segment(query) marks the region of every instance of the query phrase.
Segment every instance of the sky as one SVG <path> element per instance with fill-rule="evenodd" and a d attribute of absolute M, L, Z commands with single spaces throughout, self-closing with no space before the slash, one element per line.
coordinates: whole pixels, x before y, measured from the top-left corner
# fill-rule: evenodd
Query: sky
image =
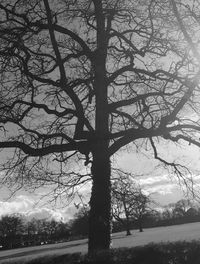
<path fill-rule="evenodd" d="M 186 198 L 186 190 L 183 185 L 180 185 L 178 178 L 167 170 L 165 170 L 161 167 L 158 166 L 158 162 L 150 156 L 149 151 L 145 150 L 141 153 L 136 153 L 130 149 L 128 152 L 124 151 L 118 153 L 112 161 L 113 166 L 116 167 L 121 168 L 127 172 L 133 173 L 136 181 L 141 187 L 144 192 L 149 195 L 155 202 L 157 208 L 161 207 L 170 203 L 174 203 L 181 199 Z M 24 214 L 29 219 L 34 217 L 40 219 L 54 219 L 58 221 L 62 220 L 66 222 L 73 218 L 73 216 L 78 210 L 75 205 L 77 205 L 82 202 L 78 196 L 74 200 L 68 202 L 64 196 L 65 204 L 59 203 L 59 206 L 49 202 L 47 198 L 40 199 L 41 196 L 46 194 L 48 190 L 44 188 L 42 188 L 33 193 L 29 193 L 23 190 L 21 190 L 8 200 L 9 192 L 7 188 L 2 188 L 0 195 L 0 217 L 5 214 L 18 213 Z M 168 142 L 161 142 L 160 150 L 167 160 L 181 160 L 187 165 L 193 169 L 195 168 L 193 176 L 194 183 L 194 187 L 197 191 L 200 186 L 200 173 L 198 174 L 200 170 L 200 150 L 196 147 L 185 145 L 182 147 L 175 147 Z M 90 192 L 91 186 L 86 185 L 80 190 L 84 202 L 88 203 L 90 196 Z"/>
<path fill-rule="evenodd" d="M 45 219 L 49 220 L 54 219 L 58 221 L 62 221 L 67 222 L 70 218 L 71 220 L 72 216 L 76 211 L 76 209 L 72 205 L 68 207 L 65 209 L 58 209 L 49 207 L 47 204 L 43 203 L 38 203 L 38 201 L 34 195 L 30 195 L 29 193 L 23 193 L 25 194 L 18 193 L 15 198 L 6 201 L 4 200 L 0 201 L 0 216 L 9 214 L 18 213 L 25 215 L 25 217 L 30 221 L 33 217 L 37 219 Z"/>

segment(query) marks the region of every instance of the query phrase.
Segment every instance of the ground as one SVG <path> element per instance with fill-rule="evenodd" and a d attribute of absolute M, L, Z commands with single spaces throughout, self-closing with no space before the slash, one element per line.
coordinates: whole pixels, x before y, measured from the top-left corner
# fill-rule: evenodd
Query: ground
<path fill-rule="evenodd" d="M 132 230 L 132 236 L 126 236 L 124 232 L 116 233 L 112 235 L 112 248 L 125 247 L 131 247 L 148 244 L 152 242 L 156 243 L 161 242 L 165 242 L 170 241 L 170 242 L 182 240 L 190 241 L 193 240 L 200 240 L 200 222 L 194 223 L 164 227 L 161 227 L 145 229 L 141 234 L 139 231 Z M 2 264 L 6 261 L 15 261 L 19 259 L 30 259 L 35 258 L 41 256 L 53 254 L 62 254 L 78 252 L 87 252 L 87 239 L 82 239 L 84 240 L 79 240 L 57 244 L 37 246 L 33 247 L 8 250 L 0 251 L 0 263 Z"/>

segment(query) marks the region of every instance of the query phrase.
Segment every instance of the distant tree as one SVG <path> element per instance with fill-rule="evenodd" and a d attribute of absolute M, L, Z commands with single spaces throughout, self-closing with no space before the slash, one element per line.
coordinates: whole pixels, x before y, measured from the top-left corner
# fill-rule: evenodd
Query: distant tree
<path fill-rule="evenodd" d="M 139 229 L 140 232 L 143 232 L 143 222 L 145 218 L 149 213 L 152 209 L 149 206 L 150 203 L 152 202 L 148 196 L 143 193 L 141 189 L 139 189 L 135 195 L 134 197 L 133 206 L 133 210 L 132 214 L 134 218 L 137 222 Z"/>
<path fill-rule="evenodd" d="M 116 170 L 114 174 L 111 190 L 112 202 L 112 216 L 124 226 L 126 230 L 126 236 L 131 235 L 130 227 L 132 214 L 133 210 L 133 203 L 134 197 L 136 190 L 135 183 L 130 175 L 131 174 L 127 175 L 124 171 Z"/>
<path fill-rule="evenodd" d="M 69 240 L 70 232 L 68 224 L 60 221 L 59 222 L 53 219 L 49 221 L 50 220 L 42 219 L 38 219 L 32 218 L 27 224 L 28 243 L 31 244 L 37 244 L 42 242 L 51 243 L 57 241 Z"/>
<path fill-rule="evenodd" d="M 45 229 L 45 233 L 46 231 L 48 241 L 46 242 L 52 242 L 61 240 L 65 240 L 69 239 L 69 226 L 65 223 L 56 221 L 56 220 L 53 219 L 49 221 L 44 221 Z"/>
<path fill-rule="evenodd" d="M 166 205 L 165 205 L 163 209 L 165 209 L 162 212 L 162 218 L 166 220 L 170 220 L 170 219 L 172 220 L 177 217 L 177 214 L 179 210 L 179 208 L 176 213 L 176 203 L 170 203 Z"/>
<path fill-rule="evenodd" d="M 197 208 L 193 207 L 191 207 L 187 210 L 186 215 L 187 217 L 192 218 L 197 216 L 198 215 L 198 211 Z"/>
<path fill-rule="evenodd" d="M 163 211 L 162 212 L 162 219 L 167 220 L 172 218 L 172 211 L 168 208 L 166 207 L 168 206 L 165 206 Z"/>
<path fill-rule="evenodd" d="M 2 216 L 2 218 L 0 220 L 0 235 L 1 233 L 3 247 L 11 249 L 11 248 L 22 245 L 21 244 L 21 238 L 24 231 L 24 224 L 22 216 L 18 214 L 14 214 L 12 215 L 8 215 Z"/>
<path fill-rule="evenodd" d="M 71 235 L 71 232 L 70 227 L 68 223 L 64 223 L 60 221 L 60 222 L 57 223 L 55 236 L 55 240 L 58 241 L 65 241 L 69 239 Z"/>
<path fill-rule="evenodd" d="M 192 206 L 192 204 L 190 200 L 186 199 L 182 199 L 180 200 L 177 202 L 176 202 L 174 207 L 173 212 L 174 217 L 182 217 L 186 216 L 188 209 L 190 209 Z"/>
<path fill-rule="evenodd" d="M 166 225 L 179 224 L 181 224 L 189 222 L 199 221 L 199 217 L 200 217 L 199 211 L 198 204 L 188 199 L 182 199 L 174 203 L 170 203 L 164 207 L 161 213 L 161 222 Z"/>
<path fill-rule="evenodd" d="M 152 209 L 148 211 L 145 215 L 143 220 L 146 226 L 151 227 L 157 226 L 159 222 L 162 218 L 162 214 L 160 210 L 154 209 Z"/>
<path fill-rule="evenodd" d="M 38 230 L 37 219 L 33 218 L 26 223 L 27 235 L 27 239 L 25 241 L 25 245 L 33 245 L 37 244 L 37 240 Z"/>
<path fill-rule="evenodd" d="M 32 221 L 28 221 L 27 224 L 27 231 L 28 235 L 33 235 L 37 233 L 37 225 L 36 224 L 37 220 L 34 218 L 32 219 L 30 220 Z"/>
<path fill-rule="evenodd" d="M 115 219 L 123 224 L 126 230 L 126 235 L 131 235 L 130 226 L 133 219 L 137 221 L 140 230 L 142 233 L 142 223 L 145 215 L 149 210 L 148 204 L 150 203 L 150 199 L 145 195 L 142 192 L 139 186 L 138 187 L 133 179 L 133 175 L 124 172 L 120 170 L 116 170 L 113 179 L 112 188 L 112 214 Z"/>
<path fill-rule="evenodd" d="M 89 207 L 85 206 L 82 206 L 74 216 L 70 224 L 70 229 L 72 233 L 72 235 L 77 236 L 88 236 L 89 220 Z"/>

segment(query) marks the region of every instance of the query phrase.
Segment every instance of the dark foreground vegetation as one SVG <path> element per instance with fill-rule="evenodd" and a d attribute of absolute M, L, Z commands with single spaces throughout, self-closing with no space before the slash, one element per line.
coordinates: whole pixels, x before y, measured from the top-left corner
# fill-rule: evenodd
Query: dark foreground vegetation
<path fill-rule="evenodd" d="M 97 254 L 90 257 L 88 255 L 84 255 L 80 253 L 68 254 L 60 256 L 48 256 L 40 258 L 34 260 L 18 261 L 12 262 L 12 264 L 107 264 L 105 263 L 114 264 L 200 264 L 200 241 L 195 241 L 187 242 L 183 242 L 153 244 L 150 244 L 145 246 L 132 248 L 123 248 L 113 249 L 109 251 L 101 251 Z M 6 264 L 11 262 L 5 262 Z"/>

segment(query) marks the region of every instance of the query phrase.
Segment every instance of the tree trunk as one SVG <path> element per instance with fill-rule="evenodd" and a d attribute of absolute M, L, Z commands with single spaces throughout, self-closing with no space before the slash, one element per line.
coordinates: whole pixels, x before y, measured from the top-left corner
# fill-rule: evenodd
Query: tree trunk
<path fill-rule="evenodd" d="M 131 235 L 130 229 L 127 229 L 126 233 L 126 237 L 127 236 Z"/>
<path fill-rule="evenodd" d="M 111 191 L 110 193 L 111 186 L 110 179 L 111 171 L 110 167 L 111 167 L 109 158 L 107 156 L 103 151 L 101 146 L 96 152 L 93 156 L 93 162 L 92 169 L 93 181 L 92 192 L 90 201 L 91 211 L 90 209 L 89 228 L 89 240 L 88 249 L 89 253 L 93 253 L 99 250 L 109 249 L 111 240 Z"/>
<path fill-rule="evenodd" d="M 125 223 L 126 227 L 126 234 L 127 236 L 131 235 L 130 228 L 130 223 L 129 214 L 126 206 L 126 202 L 124 199 L 123 204 L 125 212 L 126 219 Z"/>
<path fill-rule="evenodd" d="M 131 235 L 130 227 L 130 223 L 128 218 L 126 221 L 126 234 L 127 236 Z"/>
<path fill-rule="evenodd" d="M 98 250 L 109 249 L 110 245 L 111 221 L 111 182 L 110 184 L 111 168 L 110 159 L 108 151 L 109 145 L 109 137 L 108 139 L 109 130 L 108 119 L 109 121 L 108 100 L 107 94 L 108 92 L 106 70 L 107 46 L 105 19 L 102 6 L 102 1 L 98 0 L 99 1 L 93 1 L 95 10 L 97 33 L 97 48 L 93 54 L 92 65 L 94 73 L 94 84 L 93 84 L 95 96 L 96 104 L 95 131 L 92 153 L 93 157 L 92 166 L 91 170 L 92 170 L 93 181 L 92 192 L 90 202 L 89 232 L 89 237 L 88 250 L 89 254 L 96 252 Z"/>
<path fill-rule="evenodd" d="M 142 232 L 143 232 L 142 223 L 142 219 L 139 219 L 139 231 Z"/>

